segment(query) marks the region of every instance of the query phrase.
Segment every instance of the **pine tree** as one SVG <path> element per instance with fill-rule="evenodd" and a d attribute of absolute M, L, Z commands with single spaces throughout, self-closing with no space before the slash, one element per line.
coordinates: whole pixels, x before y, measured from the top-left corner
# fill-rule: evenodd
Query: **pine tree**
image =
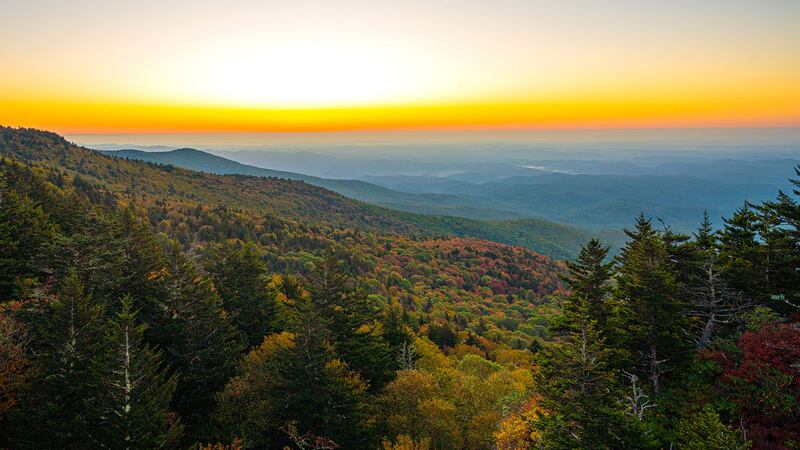
<path fill-rule="evenodd" d="M 121 281 L 125 279 L 125 263 L 123 240 L 116 231 L 116 224 L 113 218 L 100 209 L 92 208 L 87 210 L 82 222 L 82 226 L 74 233 L 57 235 L 46 247 L 46 256 L 41 270 L 58 279 L 65 277 L 69 271 L 74 270 L 90 295 L 96 302 L 107 303 L 118 300 L 122 294 Z"/>
<path fill-rule="evenodd" d="M 106 343 L 107 351 L 93 358 L 93 373 L 98 385 L 98 399 L 92 406 L 97 412 L 93 415 L 100 419 L 94 439 L 104 448 L 132 449 L 169 447 L 176 444 L 182 430 L 176 418 L 170 416 L 169 406 L 178 380 L 176 375 L 168 375 L 162 364 L 162 354 L 143 342 L 144 325 L 137 324 L 132 298 L 126 295 L 121 301 L 121 308 L 115 320 L 111 321 Z"/>
<path fill-rule="evenodd" d="M 117 285 L 109 294 L 113 300 L 128 295 L 134 297 L 136 309 L 140 310 L 141 320 L 146 322 L 152 319 L 153 314 L 159 314 L 154 309 L 160 299 L 166 295 L 165 280 L 167 276 L 167 259 L 164 250 L 155 237 L 149 223 L 143 217 L 142 212 L 134 208 L 132 204 L 116 215 L 114 228 L 113 232 L 120 246 L 120 257 L 118 264 L 122 269 Z"/>
<path fill-rule="evenodd" d="M 389 367 L 392 371 L 395 371 L 413 364 L 415 359 L 412 346 L 413 336 L 403 318 L 404 307 L 399 303 L 388 306 L 383 314 L 382 323 L 382 335 L 389 348 L 390 354 L 394 356 Z"/>
<path fill-rule="evenodd" d="M 706 253 L 707 252 L 716 252 L 718 249 L 718 238 L 717 234 L 713 229 L 713 225 L 708 213 L 708 211 L 704 211 L 703 216 L 703 220 L 694 235 L 694 247 L 700 252 Z"/>
<path fill-rule="evenodd" d="M 701 411 L 683 419 L 679 423 L 677 431 L 677 444 L 682 448 L 704 450 L 745 450 L 751 448 L 751 443 L 747 441 L 740 430 L 736 430 L 722 423 L 718 414 L 710 405 L 705 405 Z"/>
<path fill-rule="evenodd" d="M 618 448 L 632 445 L 639 437 L 634 424 L 624 413 L 621 401 L 623 397 L 618 367 L 625 358 L 620 349 L 608 345 L 607 336 L 616 336 L 615 307 L 610 296 L 613 263 L 605 261 L 609 250 L 594 239 L 583 247 L 576 261 L 568 263 L 568 273 L 565 278 L 570 286 L 570 296 L 563 301 L 563 314 L 551 330 L 562 337 L 561 341 L 547 345 L 537 353 L 536 360 L 540 368 L 537 374 L 537 393 L 541 398 L 541 406 L 549 412 L 534 424 L 541 435 L 546 448 Z"/>
<path fill-rule="evenodd" d="M 347 362 L 340 358 L 335 346 L 336 333 L 329 330 L 339 326 L 317 309 L 319 305 L 308 296 L 296 298 L 290 314 L 286 319 L 288 330 L 293 333 L 294 346 L 281 349 L 276 357 L 274 366 L 282 381 L 283 403 L 289 419 L 296 422 L 299 430 L 332 439 L 338 444 L 347 448 L 363 447 L 368 439 L 366 423 L 366 390 L 368 386 L 362 377 L 348 366 Z"/>
<path fill-rule="evenodd" d="M 333 345 L 334 335 L 330 330 L 334 325 L 294 277 L 274 277 L 270 285 L 278 300 L 281 321 L 288 331 L 267 337 L 262 344 L 251 351 L 243 361 L 240 374 L 230 382 L 220 397 L 219 417 L 236 435 L 242 436 L 247 446 L 278 448 L 287 436 L 279 430 L 291 426 L 300 434 L 309 434 L 330 439 L 344 448 L 364 448 L 373 443 L 366 417 L 366 384 L 359 374 L 351 369 L 339 358 Z"/>
<path fill-rule="evenodd" d="M 767 286 L 769 297 L 767 305 L 780 312 L 789 315 L 800 311 L 800 203 L 790 195 L 780 191 L 776 200 L 764 203 L 756 208 L 759 218 L 757 225 L 760 231 L 760 239 L 764 252 L 766 270 Z M 790 179 L 791 183 L 796 187 L 792 192 L 796 198 L 800 195 L 800 165 L 794 168 L 799 179 Z"/>

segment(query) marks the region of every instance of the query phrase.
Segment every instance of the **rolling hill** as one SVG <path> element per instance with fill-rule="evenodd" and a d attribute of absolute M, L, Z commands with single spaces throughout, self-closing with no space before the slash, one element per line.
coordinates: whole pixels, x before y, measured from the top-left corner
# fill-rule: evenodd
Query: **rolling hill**
<path fill-rule="evenodd" d="M 573 258 L 581 246 L 594 234 L 575 228 L 539 220 L 497 221 L 483 221 L 458 217 L 425 215 L 390 209 L 350 199 L 329 190 L 301 181 L 250 175 L 220 175 L 189 170 L 159 163 L 150 163 L 122 158 L 74 145 L 55 133 L 26 129 L 0 128 L 0 155 L 16 158 L 26 163 L 74 175 L 97 184 L 110 192 L 121 192 L 132 198 L 145 197 L 167 199 L 171 202 L 197 203 L 245 211 L 252 215 L 263 215 L 316 227 L 347 228 L 415 237 L 436 236 L 459 236 L 490 240 L 504 244 L 524 246 L 555 258 Z"/>
<path fill-rule="evenodd" d="M 311 185 L 322 187 L 354 199 L 394 209 L 427 214 L 448 215 L 482 220 L 487 219 L 511 219 L 524 217 L 519 214 L 501 210 L 496 210 L 476 205 L 470 205 L 458 196 L 449 194 L 421 194 L 402 192 L 359 180 L 322 178 L 298 173 L 262 168 L 248 165 L 188 147 L 169 151 L 149 152 L 138 150 L 122 150 L 106 151 L 111 155 L 125 158 L 175 166 L 191 170 L 224 175 L 234 174 L 302 181 Z"/>
<path fill-rule="evenodd" d="M 308 185 L 324 187 L 340 194 L 373 204 L 360 204 L 359 213 L 352 217 L 359 217 L 363 214 L 369 214 L 376 221 L 389 229 L 412 230 L 416 233 L 475 237 L 512 245 L 521 245 L 555 258 L 571 258 L 577 255 L 581 245 L 593 237 L 599 237 L 615 249 L 623 243 L 624 235 L 618 231 L 586 231 L 576 227 L 536 218 L 516 218 L 509 220 L 479 220 L 474 217 L 514 216 L 513 214 L 482 209 L 458 204 L 464 201 L 455 196 L 431 194 L 411 194 L 397 191 L 361 181 L 327 179 L 289 172 L 267 169 L 246 165 L 194 149 L 180 149 L 166 152 L 146 152 L 138 150 L 120 150 L 100 153 L 133 160 L 137 160 L 200 171 L 210 174 L 247 175 L 254 177 L 267 177 L 270 184 L 280 180 L 299 180 Z M 316 212 L 305 217 L 320 217 L 320 213 Z"/>

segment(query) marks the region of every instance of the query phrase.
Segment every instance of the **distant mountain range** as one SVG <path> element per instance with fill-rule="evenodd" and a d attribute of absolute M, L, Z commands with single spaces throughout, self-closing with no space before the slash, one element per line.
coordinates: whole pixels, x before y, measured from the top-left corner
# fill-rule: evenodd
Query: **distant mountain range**
<path fill-rule="evenodd" d="M 707 154 L 683 154 L 635 156 L 626 161 L 618 155 L 604 159 L 507 160 L 481 163 L 474 160 L 443 160 L 441 154 L 428 164 L 418 157 L 403 160 L 397 155 L 374 156 L 332 155 L 307 152 L 216 151 L 224 157 L 192 149 L 180 149 L 163 152 L 131 150 L 116 151 L 115 155 L 222 174 L 244 174 L 300 180 L 335 191 L 349 197 L 400 211 L 495 221 L 532 219 L 540 223 L 555 222 L 602 233 L 630 226 L 634 217 L 640 213 L 659 219 L 678 231 L 691 232 L 697 226 L 704 211 L 708 211 L 717 226 L 722 226 L 721 217 L 728 216 L 746 201 L 757 202 L 774 197 L 778 189 L 786 189 L 793 168 L 800 160 L 791 158 L 757 159 L 757 152 L 736 158 Z M 282 168 L 301 168 L 304 160 L 309 171 L 342 175 L 351 179 L 337 179 L 264 168 L 273 163 Z M 419 172 L 427 166 L 429 173 Z"/>

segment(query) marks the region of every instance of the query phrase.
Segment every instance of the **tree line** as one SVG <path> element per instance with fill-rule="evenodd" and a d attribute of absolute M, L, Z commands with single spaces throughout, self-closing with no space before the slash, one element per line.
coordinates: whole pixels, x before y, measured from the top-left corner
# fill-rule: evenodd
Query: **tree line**
<path fill-rule="evenodd" d="M 795 188 L 792 195 L 780 193 L 776 200 L 757 205 L 747 204 L 725 220 L 722 228 L 715 233 L 708 215 L 692 236 L 672 232 L 667 226 L 660 229 L 640 214 L 632 230 L 626 230 L 629 240 L 618 257 L 609 262 L 607 249 L 595 240 L 588 243 L 567 270 L 571 293 L 562 303 L 562 315 L 549 326 L 556 339 L 535 355 L 536 375 L 534 399 L 541 411 L 527 423 L 537 437 L 529 445 L 550 448 L 701 448 L 796 448 L 800 443 L 800 249 L 798 230 L 800 207 L 796 199 L 800 192 Z"/>

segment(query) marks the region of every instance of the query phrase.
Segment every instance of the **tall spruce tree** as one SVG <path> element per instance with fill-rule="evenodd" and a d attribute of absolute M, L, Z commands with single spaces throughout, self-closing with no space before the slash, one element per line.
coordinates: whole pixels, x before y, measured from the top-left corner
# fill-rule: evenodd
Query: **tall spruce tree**
<path fill-rule="evenodd" d="M 266 335 L 273 331 L 273 324 L 275 320 L 275 310 L 274 299 L 268 294 L 266 274 L 266 267 L 259 254 L 256 245 L 250 242 L 240 245 L 222 244 L 211 249 L 206 257 L 204 266 L 211 276 L 225 307 L 240 330 L 247 337 L 247 348 L 260 344 Z"/>
<path fill-rule="evenodd" d="M 719 239 L 717 234 L 713 228 L 713 224 L 707 210 L 703 214 L 703 219 L 697 230 L 693 234 L 693 244 L 696 251 L 706 253 L 712 252 L 715 253 L 718 251 Z"/>
<path fill-rule="evenodd" d="M 177 418 L 171 416 L 169 407 L 177 381 L 177 375 L 168 375 L 162 363 L 162 354 L 143 342 L 144 325 L 137 324 L 132 297 L 126 296 L 121 300 L 120 311 L 110 324 L 106 342 L 106 351 L 93 357 L 93 374 L 97 384 L 97 399 L 91 406 L 96 412 L 93 416 L 100 418 L 93 436 L 99 446 L 104 448 L 135 449 L 171 447 L 176 444 L 182 430 Z"/>
<path fill-rule="evenodd" d="M 535 426 L 541 435 L 546 448 L 617 448 L 642 445 L 642 437 L 633 420 L 623 412 L 623 393 L 620 381 L 619 367 L 624 359 L 621 349 L 609 346 L 607 336 L 616 334 L 615 308 L 610 297 L 613 262 L 607 262 L 608 248 L 602 246 L 598 240 L 592 239 L 581 251 L 577 259 L 569 264 L 566 279 L 570 286 L 570 295 L 562 303 L 563 314 L 550 330 L 561 336 L 561 340 L 547 345 L 537 353 L 536 360 L 540 370 L 536 372 L 537 393 L 541 399 L 541 406 L 549 413 L 536 421 Z"/>
<path fill-rule="evenodd" d="M 122 294 L 120 281 L 125 279 L 125 261 L 123 239 L 119 234 L 113 216 L 98 208 L 88 208 L 83 218 L 82 226 L 70 233 L 59 234 L 46 246 L 46 258 L 41 269 L 45 273 L 58 279 L 64 278 L 69 271 L 74 270 L 90 295 L 98 302 L 109 302 L 118 300 Z"/>
<path fill-rule="evenodd" d="M 393 358 L 390 347 L 383 337 L 379 319 L 380 307 L 373 302 L 346 271 L 342 262 L 329 253 L 321 259 L 305 277 L 305 286 L 313 303 L 317 307 L 324 318 L 335 325 L 331 330 L 333 334 L 332 342 L 338 355 L 353 369 L 357 371 L 368 380 L 372 389 L 378 389 L 387 383 L 392 377 L 391 363 Z"/>
<path fill-rule="evenodd" d="M 166 279 L 167 296 L 159 301 L 158 308 L 162 313 L 153 319 L 145 333 L 146 339 L 164 350 L 165 361 L 178 373 L 179 377 L 172 404 L 173 408 L 180 414 L 185 425 L 184 442 L 190 442 L 209 437 L 208 423 L 215 404 L 214 395 L 221 390 L 227 381 L 235 372 L 243 347 L 243 339 L 225 312 L 219 299 L 213 290 L 211 282 L 200 275 L 192 263 L 176 247 L 169 256 L 168 275 Z"/>
<path fill-rule="evenodd" d="M 800 309 L 800 203 L 789 194 L 780 190 L 776 200 L 764 203 L 755 208 L 758 212 L 758 218 L 757 225 L 760 231 L 760 242 L 764 250 L 768 295 L 767 304 L 772 308 L 786 315 L 796 314 Z M 799 178 L 789 180 L 795 187 L 792 191 L 795 197 L 800 197 L 800 166 L 795 166 L 795 172 Z"/>
<path fill-rule="evenodd" d="M 567 263 L 568 272 L 565 277 L 572 294 L 562 304 L 562 319 L 555 324 L 553 331 L 564 331 L 580 329 L 586 317 L 597 322 L 598 332 L 602 335 L 606 333 L 610 318 L 613 313 L 613 306 L 610 299 L 613 262 L 606 260 L 610 248 L 602 246 L 599 240 L 592 238 L 581 250 L 575 261 Z"/>
<path fill-rule="evenodd" d="M 767 281 L 762 276 L 765 272 L 763 261 L 763 254 L 758 235 L 758 217 L 752 206 L 747 203 L 739 209 L 729 218 L 724 219 L 724 226 L 720 233 L 720 259 L 726 280 L 731 287 L 742 292 L 750 299 L 759 304 L 766 304 Z"/>
<path fill-rule="evenodd" d="M 218 416 L 234 435 L 242 436 L 247 446 L 280 448 L 286 441 L 286 435 L 281 430 L 291 425 L 300 433 L 330 439 L 344 448 L 366 448 L 376 444 L 368 425 L 366 384 L 358 373 L 354 371 L 337 355 L 334 343 L 335 335 L 331 329 L 336 327 L 295 278 L 283 276 L 272 279 L 271 288 L 278 299 L 281 322 L 286 328 L 286 332 L 271 335 L 245 357 L 239 376 L 232 380 L 221 395 Z"/>
<path fill-rule="evenodd" d="M 111 294 L 113 299 L 121 298 L 126 295 L 131 295 L 134 299 L 136 309 L 140 310 L 140 319 L 146 322 L 152 319 L 159 299 L 163 298 L 166 294 L 165 280 L 167 275 L 167 259 L 164 250 L 155 237 L 152 230 L 143 213 L 131 204 L 116 215 L 114 234 L 120 245 L 121 250 L 119 264 L 123 269 L 117 285 Z"/>
<path fill-rule="evenodd" d="M 30 331 L 30 345 L 35 356 L 33 363 L 34 377 L 21 399 L 21 407 L 18 414 L 16 445 L 29 448 L 95 448 L 96 425 L 98 417 L 93 414 L 98 395 L 92 376 L 90 363 L 93 356 L 103 352 L 103 340 L 105 332 L 105 318 L 103 308 L 92 301 L 86 294 L 75 270 L 71 270 L 62 282 L 57 297 L 36 302 L 21 312 L 21 318 Z"/>
<path fill-rule="evenodd" d="M 679 290 L 678 280 L 669 257 L 668 247 L 663 238 L 653 227 L 651 221 L 640 214 L 633 230 L 625 230 L 629 240 L 619 256 L 619 270 L 615 295 L 625 309 L 626 327 L 629 333 L 627 347 L 632 358 L 637 364 L 637 369 L 649 379 L 654 394 L 659 394 L 661 374 L 686 361 L 686 332 L 689 326 L 685 315 L 686 303 L 678 294 Z"/>
<path fill-rule="evenodd" d="M 687 260 L 682 262 L 681 271 L 686 274 L 682 290 L 689 303 L 688 313 L 692 322 L 692 335 L 697 347 L 702 348 L 708 345 L 714 337 L 736 325 L 742 314 L 750 305 L 744 294 L 730 287 L 720 262 L 719 241 L 706 211 L 703 221 L 695 233 L 693 241 L 687 245 L 691 255 Z"/>
<path fill-rule="evenodd" d="M 625 414 L 622 402 L 624 396 L 618 372 L 613 366 L 614 352 L 606 346 L 604 340 L 595 327 L 595 321 L 585 317 L 579 321 L 580 328 L 571 330 L 562 342 L 549 344 L 536 354 L 536 359 L 540 369 L 536 374 L 536 387 L 542 406 L 549 413 L 539 418 L 533 425 L 540 434 L 544 448 L 560 449 L 565 448 L 599 449 L 612 448 L 644 448 L 647 441 L 637 421 Z"/>
<path fill-rule="evenodd" d="M 294 346 L 280 349 L 275 361 L 275 368 L 283 382 L 286 409 L 292 421 L 296 421 L 300 430 L 332 439 L 344 447 L 363 447 L 369 440 L 366 411 L 366 383 L 358 373 L 353 371 L 337 351 L 337 334 L 334 330 L 340 326 L 324 314 L 310 296 L 304 296 L 296 299 L 284 319 L 289 331 L 293 333 Z"/>
<path fill-rule="evenodd" d="M 19 297 L 22 278 L 38 275 L 37 262 L 41 256 L 45 243 L 54 237 L 56 231 L 43 209 L 27 196 L 20 196 L 16 191 L 9 188 L 0 172 L 0 250 L 0 301 Z"/>

